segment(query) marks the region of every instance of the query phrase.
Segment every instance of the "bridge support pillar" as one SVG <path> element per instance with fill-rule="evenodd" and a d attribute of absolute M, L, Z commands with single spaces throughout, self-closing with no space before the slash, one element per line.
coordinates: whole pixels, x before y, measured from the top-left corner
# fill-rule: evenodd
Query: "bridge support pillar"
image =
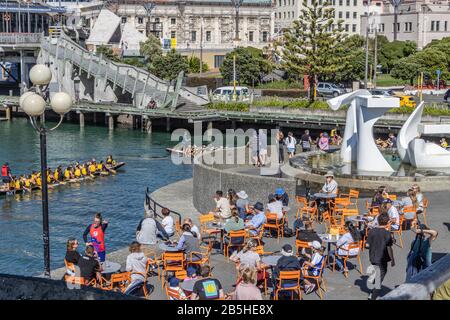
<path fill-rule="evenodd" d="M 171 128 L 170 122 L 170 118 L 168 116 L 166 119 L 166 131 L 169 132 L 170 132 Z"/>
<path fill-rule="evenodd" d="M 80 128 L 83 128 L 85 125 L 85 117 L 83 113 L 81 111 L 79 114 L 79 118 Z"/>
<path fill-rule="evenodd" d="M 145 130 L 148 134 L 151 134 L 152 132 L 152 123 L 151 119 L 147 119 L 146 123 Z"/>
<path fill-rule="evenodd" d="M 210 120 L 207 124 L 207 140 L 210 141 L 212 140 L 212 136 L 213 122 L 211 121 Z"/>
<path fill-rule="evenodd" d="M 93 114 L 93 120 L 94 124 L 97 123 L 97 114 L 95 111 Z"/>
<path fill-rule="evenodd" d="M 108 127 L 110 131 L 114 130 L 114 117 L 113 115 L 109 115 L 108 118 Z"/>
<path fill-rule="evenodd" d="M 231 125 L 232 129 L 235 130 L 236 130 L 236 121 L 234 120 L 232 120 Z"/>
<path fill-rule="evenodd" d="M 6 106 L 6 118 L 9 122 L 12 118 L 12 107 L 10 106 Z"/>

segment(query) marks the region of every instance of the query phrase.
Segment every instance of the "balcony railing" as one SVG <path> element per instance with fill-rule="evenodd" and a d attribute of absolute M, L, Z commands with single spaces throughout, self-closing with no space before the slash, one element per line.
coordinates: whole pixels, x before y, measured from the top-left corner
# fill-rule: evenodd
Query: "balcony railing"
<path fill-rule="evenodd" d="M 0 43 L 3 44 L 25 44 L 27 43 L 32 44 L 36 44 L 40 43 L 43 35 L 42 33 L 0 33 Z"/>

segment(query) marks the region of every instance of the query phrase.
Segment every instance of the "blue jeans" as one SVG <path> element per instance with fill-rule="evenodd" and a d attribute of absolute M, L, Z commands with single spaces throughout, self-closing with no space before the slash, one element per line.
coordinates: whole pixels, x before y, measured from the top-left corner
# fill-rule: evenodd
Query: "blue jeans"
<path fill-rule="evenodd" d="M 336 256 L 335 255 L 335 250 L 331 250 L 329 253 L 329 260 L 335 259 L 336 261 L 337 266 L 339 270 L 343 270 L 344 266 L 343 264 L 343 260 L 339 258 Z"/>

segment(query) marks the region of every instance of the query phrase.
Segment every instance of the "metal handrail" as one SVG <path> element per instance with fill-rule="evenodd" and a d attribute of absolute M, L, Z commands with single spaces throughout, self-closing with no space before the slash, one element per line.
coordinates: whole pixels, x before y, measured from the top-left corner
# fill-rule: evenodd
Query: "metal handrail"
<path fill-rule="evenodd" d="M 162 219 L 163 218 L 162 216 L 158 214 L 157 209 L 167 208 L 171 214 L 173 214 L 177 216 L 180 224 L 181 225 L 182 218 L 181 214 L 166 207 L 161 205 L 150 197 L 150 191 L 148 187 L 147 186 L 145 197 L 145 203 L 149 209 L 150 210 L 154 213 L 155 216 Z"/>

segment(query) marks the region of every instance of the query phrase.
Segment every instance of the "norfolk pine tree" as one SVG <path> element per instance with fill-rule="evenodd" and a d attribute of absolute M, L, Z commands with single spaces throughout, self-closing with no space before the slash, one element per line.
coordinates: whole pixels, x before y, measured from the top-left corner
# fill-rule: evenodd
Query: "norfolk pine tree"
<path fill-rule="evenodd" d="M 310 101 L 314 101 L 314 84 L 316 77 L 331 77 L 348 66 L 350 61 L 350 57 L 344 54 L 344 46 L 342 46 L 342 42 L 345 37 L 342 26 L 343 20 L 334 20 L 335 11 L 330 2 L 325 0 L 321 5 L 318 0 L 312 0 L 309 5 L 307 0 L 303 0 L 303 7 L 299 19 L 295 21 L 291 27 L 285 31 L 283 38 L 280 42 L 282 55 L 282 64 L 285 70 L 292 75 L 302 76 L 307 74 L 310 85 L 309 93 Z"/>

